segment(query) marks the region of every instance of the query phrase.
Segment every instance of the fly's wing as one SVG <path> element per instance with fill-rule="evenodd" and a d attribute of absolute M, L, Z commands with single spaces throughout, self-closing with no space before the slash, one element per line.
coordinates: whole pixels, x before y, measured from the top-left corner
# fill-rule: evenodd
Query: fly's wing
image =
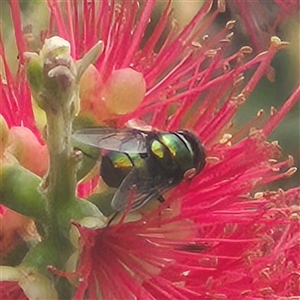
<path fill-rule="evenodd" d="M 73 138 L 78 142 L 98 148 L 103 149 L 121 152 L 130 153 L 147 153 L 146 137 L 147 135 L 146 133 L 138 130 L 132 129 L 125 129 L 103 128 L 90 128 L 82 129 L 77 131 L 73 134 Z"/>
<path fill-rule="evenodd" d="M 117 190 L 112 200 L 111 205 L 115 211 L 119 212 L 125 209 L 128 201 L 130 201 L 130 191 L 135 185 L 136 189 L 134 196 L 131 206 L 131 210 L 135 210 L 143 206 L 148 202 L 153 199 L 159 199 L 162 194 L 173 188 L 173 185 L 169 185 L 161 181 L 160 183 L 154 182 L 151 177 L 144 178 L 140 176 L 139 171 L 134 167 L 130 172 L 125 178 Z"/>

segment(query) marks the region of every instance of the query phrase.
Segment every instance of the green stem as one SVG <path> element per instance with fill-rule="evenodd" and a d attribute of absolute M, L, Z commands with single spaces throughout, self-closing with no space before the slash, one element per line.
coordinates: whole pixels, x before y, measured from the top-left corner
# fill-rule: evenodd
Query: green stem
<path fill-rule="evenodd" d="M 62 110 L 55 114 L 47 113 L 48 127 L 48 134 L 47 141 L 49 152 L 50 164 L 48 174 L 46 180 L 46 196 L 49 202 L 50 208 L 56 208 L 65 203 L 71 201 L 75 198 L 76 180 L 76 167 L 77 163 L 74 158 L 73 151 L 71 144 L 72 122 L 72 118 L 66 110 Z"/>
<path fill-rule="evenodd" d="M 49 154 L 49 168 L 48 173 L 41 187 L 47 201 L 49 218 L 51 222 L 49 225 L 48 239 L 55 239 L 64 238 L 68 235 L 72 220 L 78 221 L 87 216 L 99 217 L 100 213 L 96 206 L 86 201 L 82 201 L 76 198 L 76 176 L 78 161 L 76 154 L 71 144 L 72 130 L 72 123 L 78 107 L 78 82 L 76 78 L 76 69 L 74 63 L 68 55 L 64 56 L 59 56 L 59 62 L 65 61 L 65 63 L 57 66 L 57 60 L 46 60 L 44 68 L 51 71 L 47 71 L 44 80 L 44 89 L 40 92 L 39 103 L 40 107 L 45 111 L 47 119 L 47 143 Z M 51 53 L 50 58 L 54 58 Z"/>
<path fill-rule="evenodd" d="M 72 76 L 67 70 L 60 71 L 55 79 L 58 88 L 50 91 L 44 92 L 43 107 L 46 113 L 47 121 L 47 143 L 49 154 L 49 166 L 48 173 L 42 185 L 42 190 L 45 195 L 48 206 L 49 217 L 51 221 L 49 225 L 49 239 L 58 239 L 66 234 L 70 227 L 70 213 L 63 214 L 64 210 L 69 210 L 75 200 L 76 184 L 76 175 L 77 161 L 71 144 L 72 126 L 74 111 L 72 108 L 74 105 L 74 100 L 76 96 L 77 88 Z M 60 84 L 61 76 L 64 80 L 67 76 L 70 83 L 66 88 L 65 91 L 60 93 L 59 91 L 63 90 Z"/>

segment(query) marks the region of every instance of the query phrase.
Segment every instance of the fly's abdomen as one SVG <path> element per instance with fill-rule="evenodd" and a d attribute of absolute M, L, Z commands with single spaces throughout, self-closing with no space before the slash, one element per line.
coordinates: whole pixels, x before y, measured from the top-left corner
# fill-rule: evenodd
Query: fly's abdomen
<path fill-rule="evenodd" d="M 115 188 L 119 187 L 121 183 L 124 179 L 129 173 L 133 167 L 132 162 L 128 154 L 114 151 L 110 151 L 105 154 L 102 158 L 101 164 L 100 173 L 104 182 L 110 187 Z"/>
<path fill-rule="evenodd" d="M 108 151 L 102 158 L 101 164 L 100 173 L 104 182 L 110 187 L 114 188 L 118 188 L 125 178 L 130 172 L 132 168 L 143 169 L 145 164 L 143 158 L 138 154 L 130 154 L 121 152 L 113 151 Z"/>

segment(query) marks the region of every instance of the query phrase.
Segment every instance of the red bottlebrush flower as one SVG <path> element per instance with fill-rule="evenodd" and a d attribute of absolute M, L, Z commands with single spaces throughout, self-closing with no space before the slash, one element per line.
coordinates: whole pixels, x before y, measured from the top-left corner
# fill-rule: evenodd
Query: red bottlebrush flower
<path fill-rule="evenodd" d="M 273 38 L 268 51 L 250 59 L 251 48 L 244 47 L 234 54 L 227 54 L 233 22 L 228 22 L 225 28 L 210 38 L 204 35 L 219 11 L 213 11 L 209 16 L 212 1 L 207 1 L 191 22 L 181 31 L 174 22 L 169 32 L 167 24 L 171 16 L 171 7 L 168 3 L 152 35 L 144 41 L 144 34 L 155 3 L 151 0 L 139 6 L 137 1 L 126 1 L 119 3 L 104 1 L 61 2 L 48 0 L 51 16 L 51 25 L 45 36 L 57 34 L 70 42 L 73 58 L 78 60 L 99 40 L 103 40 L 104 52 L 81 80 L 82 111 L 77 120 L 88 116 L 94 123 L 123 127 L 134 120 L 143 120 L 158 130 L 174 132 L 180 128 L 188 128 L 198 135 L 205 148 L 207 157 L 205 169 L 192 180 L 183 182 L 165 195 L 165 202 L 157 205 L 153 203 L 137 212 L 129 212 L 131 198 L 125 212 L 102 228 L 85 226 L 78 222 L 73 222 L 80 234 L 78 253 L 79 257 L 74 272 L 64 273 L 53 267 L 49 269 L 55 274 L 78 279 L 73 299 L 241 299 L 275 299 L 300 295 L 299 280 L 299 211 L 300 189 L 296 188 L 286 191 L 265 191 L 265 184 L 293 175 L 292 159 L 281 160 L 281 153 L 278 144 L 267 141 L 269 135 L 300 97 L 300 85 L 277 113 L 273 109 L 271 117 L 266 119 L 262 112 L 251 122 L 239 130 L 235 128 L 232 119 L 262 76 L 270 72 L 270 62 L 277 51 L 286 45 L 277 38 Z M 6 99 L 3 115 L 14 125 L 18 125 L 30 102 L 21 105 L 12 92 L 21 88 L 1 82 Z M 25 50 L 20 33 L 17 2 L 11 1 L 21 58 Z M 13 103 L 21 113 L 17 117 L 10 108 Z M 32 118 L 26 126 L 35 131 Z M 4 290 L 8 283 L 0 282 L 0 291 Z M 244 79 L 247 75 L 252 72 L 250 79 Z M 58 211 L 59 216 L 65 212 Z"/>
<path fill-rule="evenodd" d="M 209 297 L 226 297 L 233 300 L 239 297 L 263 297 L 268 294 L 287 296 L 299 293 L 296 283 L 299 278 L 295 275 L 298 269 L 292 254 L 300 250 L 296 244 L 287 241 L 299 239 L 297 220 L 291 222 L 293 213 L 290 204 L 299 202 L 299 190 L 266 194 L 251 194 L 265 184 L 293 173 L 293 169 L 277 175 L 276 170 L 282 170 L 291 165 L 291 161 L 278 162 L 272 161 L 280 156 L 278 145 L 266 143 L 266 136 L 288 110 L 287 106 L 298 101 L 299 89 L 290 99 L 284 108 L 259 129 L 253 130 L 247 138 L 247 131 L 262 119 L 262 114 L 253 122 L 232 136 L 228 136 L 232 117 L 263 74 L 268 71 L 270 61 L 277 50 L 276 40 L 267 52 L 243 64 L 244 53 L 250 51 L 247 47 L 226 59 L 222 58 L 226 48 L 227 29 L 200 46 L 196 44 L 195 37 L 205 31 L 214 18 L 202 21 L 208 9 L 208 2 L 186 28 L 176 34 L 171 30 L 159 52 L 154 51 L 170 11 L 169 5 L 164 12 L 157 29 L 142 49 L 140 45 L 153 3 L 146 3 L 140 11 L 140 19 L 133 34 L 131 27 L 136 10 L 123 4 L 117 11 L 106 3 L 98 7 L 93 1 L 90 6 L 86 2 L 83 8 L 86 17 L 82 19 L 83 23 L 69 21 L 69 26 L 74 26 L 74 30 L 57 21 L 61 11 L 57 2 L 52 1 L 50 6 L 60 35 L 69 38 L 71 31 L 81 32 L 81 38 L 73 39 L 77 58 L 81 50 L 94 44 L 97 39 L 103 39 L 105 47 L 104 54 L 96 64 L 103 86 L 115 70 L 131 67 L 143 74 L 147 88 L 143 102 L 136 110 L 115 120 L 121 125 L 130 120 L 147 118 L 148 122 L 157 128 L 171 131 L 183 127 L 192 128 L 200 137 L 208 154 L 208 164 L 205 170 L 190 183 L 184 183 L 172 191 L 164 204 L 154 211 L 144 215 L 137 221 L 117 224 L 103 229 L 87 229 L 78 225 L 82 240 L 82 255 L 78 269 L 72 276 L 79 275 L 81 280 L 74 299 L 88 298 L 123 299 L 134 297 L 141 299 L 185 299 Z M 237 85 L 242 73 L 254 67 L 258 67 L 251 80 L 242 88 Z M 273 271 L 277 268 L 285 271 L 287 266 L 292 269 L 278 277 Z M 99 24 L 100 31 L 88 34 L 87 28 Z M 286 253 L 289 259 L 274 261 L 279 253 Z M 193 111 L 191 107 L 198 98 L 198 108 Z M 225 45 L 218 42 L 222 39 Z"/>
<path fill-rule="evenodd" d="M 267 183 L 292 174 L 294 169 L 278 174 L 279 171 L 291 165 L 293 161 L 276 162 L 272 160 L 280 154 L 279 145 L 267 143 L 263 131 L 254 130 L 248 137 L 231 144 L 240 133 L 222 142 L 218 141 L 211 147 L 207 147 L 208 155 L 214 153 L 205 170 L 190 183 L 184 183 L 172 191 L 164 204 L 150 213 L 140 216 L 134 221 L 120 222 L 113 226 L 100 229 L 89 229 L 77 225 L 82 239 L 82 251 L 80 264 L 76 272 L 66 276 L 79 276 L 81 280 L 74 299 L 82 299 L 84 294 L 90 299 L 104 298 L 127 299 L 133 296 L 142 299 L 202 299 L 206 297 L 233 299 L 244 297 L 248 299 L 263 299 L 268 296 L 276 299 L 280 297 L 296 296 L 300 294 L 299 277 L 300 226 L 299 219 L 300 188 L 296 188 L 285 192 L 281 190 L 274 192 L 253 192 Z M 294 100 L 299 97 L 299 88 L 278 114 L 264 125 L 263 129 L 267 132 L 277 123 L 277 119 Z"/>

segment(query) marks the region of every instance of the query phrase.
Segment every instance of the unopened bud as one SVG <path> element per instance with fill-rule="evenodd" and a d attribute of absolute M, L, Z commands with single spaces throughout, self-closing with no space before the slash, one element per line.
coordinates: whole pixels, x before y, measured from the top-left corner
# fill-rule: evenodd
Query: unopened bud
<path fill-rule="evenodd" d="M 40 52 L 40 56 L 44 59 L 51 57 L 56 57 L 61 55 L 65 55 L 69 56 L 70 54 L 70 43 L 62 38 L 57 36 L 54 36 L 46 40 Z"/>
<path fill-rule="evenodd" d="M 115 70 L 112 74 L 107 87 L 105 87 L 104 96 L 104 100 L 106 105 L 113 113 L 120 114 L 126 114 L 136 109 L 143 99 L 146 91 L 146 84 L 142 74 L 130 68 Z"/>
<path fill-rule="evenodd" d="M 80 116 L 90 116 L 91 120 L 94 116 L 98 120 L 102 120 L 107 117 L 108 113 L 104 101 L 102 101 L 101 97 L 103 86 L 102 80 L 100 75 L 97 69 L 92 65 L 90 65 L 81 77 L 79 85 L 79 97 L 81 102 L 80 105 L 81 109 L 80 110 Z"/>
<path fill-rule="evenodd" d="M 34 134 L 31 130 L 25 127 L 12 127 L 10 131 L 9 138 L 9 146 L 7 149 L 7 151 L 17 158 L 20 164 L 37 175 L 42 176 L 46 173 L 48 166 L 48 153 L 46 145 L 41 145 Z"/>

